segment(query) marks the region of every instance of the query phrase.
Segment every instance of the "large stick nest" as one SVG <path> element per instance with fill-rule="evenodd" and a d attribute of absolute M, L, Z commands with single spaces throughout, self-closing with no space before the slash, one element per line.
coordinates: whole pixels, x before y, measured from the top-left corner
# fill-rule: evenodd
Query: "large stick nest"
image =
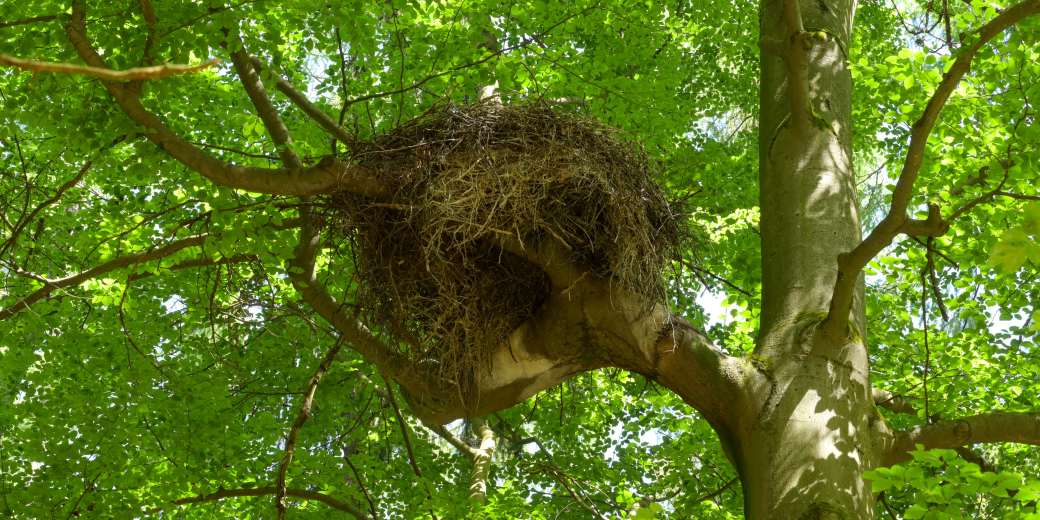
<path fill-rule="evenodd" d="M 472 397 L 475 371 L 487 368 L 490 353 L 519 325 L 534 314 L 550 293 L 550 282 L 543 271 L 526 260 L 495 247 L 497 237 L 514 237 L 525 246 L 552 239 L 563 243 L 579 266 L 641 296 L 648 306 L 664 297 L 662 270 L 680 247 L 680 219 L 653 178 L 653 169 L 641 147 L 620 138 L 617 132 L 590 119 L 554 111 L 543 105 L 506 107 L 491 102 L 467 106 L 443 105 L 377 139 L 355 154 L 355 159 L 394 185 L 394 195 L 388 200 L 373 201 L 342 193 L 327 201 L 340 236 L 352 240 L 359 283 L 358 302 L 409 355 L 458 388 L 464 397 Z"/>

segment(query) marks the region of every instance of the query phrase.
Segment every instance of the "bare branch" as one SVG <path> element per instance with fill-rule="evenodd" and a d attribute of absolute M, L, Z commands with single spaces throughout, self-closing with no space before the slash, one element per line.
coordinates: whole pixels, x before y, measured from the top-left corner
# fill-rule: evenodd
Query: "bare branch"
<path fill-rule="evenodd" d="M 980 443 L 1018 443 L 1034 445 L 1040 445 L 1040 413 L 1018 413 L 994 412 L 956 420 L 942 421 L 933 424 L 917 427 L 907 431 L 897 432 L 885 458 L 884 465 L 891 465 L 910 459 L 909 453 L 919 444 L 926 449 L 953 449 Z"/>
<path fill-rule="evenodd" d="M 276 489 L 275 500 L 279 519 L 284 518 L 286 507 L 284 499 L 287 493 L 286 478 L 288 467 L 293 458 L 299 432 L 310 415 L 314 397 L 318 384 L 331 365 L 342 346 L 342 340 L 335 343 L 328 351 L 311 377 L 308 383 L 304 398 L 297 416 L 287 435 L 283 459 L 279 467 L 276 483 Z"/>
<path fill-rule="evenodd" d="M 172 502 L 173 505 L 185 505 L 219 501 L 226 498 L 245 497 L 258 497 L 276 494 L 277 490 L 274 486 L 266 486 L 257 488 L 221 489 L 213 493 L 178 499 Z M 348 513 L 360 520 L 367 520 L 369 517 L 351 505 L 324 494 L 317 492 L 299 489 L 287 489 L 285 495 L 293 497 L 320 502 L 334 509 Z M 156 512 L 162 509 L 151 511 Z"/>
<path fill-rule="evenodd" d="M 146 251 L 122 256 L 76 274 L 53 280 L 49 280 L 39 289 L 11 305 L 0 310 L 0 321 L 28 308 L 48 296 L 56 290 L 73 286 L 115 270 L 163 258 L 186 248 L 201 245 L 206 239 L 208 235 L 197 235 L 174 241 L 162 247 Z"/>
<path fill-rule="evenodd" d="M 919 233 L 932 236 L 945 226 L 940 219 L 933 219 L 931 208 L 927 222 L 908 220 L 907 209 L 923 159 L 928 137 L 947 101 L 963 77 L 969 70 L 973 59 L 979 50 L 994 37 L 1021 20 L 1040 11 L 1040 0 L 1027 0 L 1007 9 L 974 33 L 975 42 L 959 50 L 956 59 L 932 95 L 923 112 L 912 128 L 910 141 L 900 176 L 897 181 L 890 208 L 886 216 L 865 239 L 850 252 L 839 255 L 837 276 L 828 315 L 821 328 L 822 333 L 829 337 L 838 337 L 845 334 L 853 297 L 860 272 L 871 260 L 899 234 L 904 232 Z"/>
<path fill-rule="evenodd" d="M 211 59 L 198 65 L 187 65 L 167 64 L 133 68 L 122 70 L 55 62 L 48 62 L 23 59 L 0 53 L 0 64 L 37 73 L 56 73 L 88 76 L 107 81 L 123 82 L 160 79 L 177 75 L 196 73 L 211 67 L 219 63 L 219 59 Z"/>
<path fill-rule="evenodd" d="M 398 404 L 392 388 L 387 381 L 386 390 L 386 396 L 391 404 L 396 418 L 400 428 L 408 457 L 410 466 L 417 477 L 422 478 L 423 474 L 417 462 L 411 440 L 410 430 L 405 420 Z"/>

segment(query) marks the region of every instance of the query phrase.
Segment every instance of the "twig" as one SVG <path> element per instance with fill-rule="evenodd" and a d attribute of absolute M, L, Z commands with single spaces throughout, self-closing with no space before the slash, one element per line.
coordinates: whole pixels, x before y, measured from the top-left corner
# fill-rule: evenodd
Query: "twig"
<path fill-rule="evenodd" d="M 923 343 L 925 356 L 924 361 L 922 383 L 924 416 L 926 423 L 931 423 L 931 417 L 929 411 L 929 402 L 928 379 L 930 368 L 930 354 L 927 305 L 928 285 L 926 279 L 926 271 L 922 271 L 921 276 L 922 289 L 921 300 L 921 313 L 923 336 Z"/>
<path fill-rule="evenodd" d="M 353 473 L 355 478 L 362 493 L 369 505 L 370 511 L 374 517 L 377 515 L 376 506 L 367 488 L 364 483 L 358 470 L 350 459 L 349 455 L 345 451 L 344 456 L 344 460 Z"/>

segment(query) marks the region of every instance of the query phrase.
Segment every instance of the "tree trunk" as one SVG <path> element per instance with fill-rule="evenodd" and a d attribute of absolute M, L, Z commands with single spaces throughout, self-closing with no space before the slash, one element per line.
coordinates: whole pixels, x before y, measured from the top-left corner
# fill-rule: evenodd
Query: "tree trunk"
<path fill-rule="evenodd" d="M 876 414 L 870 393 L 868 360 L 863 337 L 862 283 L 854 305 L 847 337 L 835 339 L 815 333 L 829 306 L 837 272 L 837 256 L 854 248 L 861 238 L 851 147 L 851 77 L 846 60 L 855 2 L 850 0 L 765 0 L 761 3 L 760 188 L 763 296 L 760 337 L 752 360 L 768 382 L 753 390 L 755 406 L 747 411 L 736 434 L 735 460 L 744 485 L 747 518 L 873 518 L 873 498 L 861 475 L 877 463 L 876 432 L 885 427 Z"/>

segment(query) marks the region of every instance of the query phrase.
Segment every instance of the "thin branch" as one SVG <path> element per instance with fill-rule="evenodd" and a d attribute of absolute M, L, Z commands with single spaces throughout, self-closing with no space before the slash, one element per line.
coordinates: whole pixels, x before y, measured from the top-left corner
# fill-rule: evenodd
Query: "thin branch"
<path fill-rule="evenodd" d="M 570 477 L 560 471 L 560 475 L 553 471 L 553 476 L 558 483 L 561 484 L 575 502 L 591 513 L 596 520 L 607 520 L 595 507 L 593 503 L 577 492 L 570 483 Z"/>
<path fill-rule="evenodd" d="M 377 515 L 375 503 L 362 479 L 359 471 L 350 459 L 349 455 L 344 447 L 344 460 L 351 470 L 358 485 L 369 506 L 370 511 L 375 518 Z"/>
<path fill-rule="evenodd" d="M 902 518 L 902 516 L 896 514 L 888 503 L 884 492 L 880 492 L 878 499 L 884 507 L 887 513 L 892 520 L 898 520 Z"/>
<path fill-rule="evenodd" d="M 754 296 L 751 292 L 737 285 L 728 279 L 711 271 L 695 265 L 685 260 L 682 260 L 681 264 L 688 268 L 707 275 L 721 282 L 732 289 L 750 298 Z"/>
<path fill-rule="evenodd" d="M 117 314 L 120 324 L 121 330 L 127 343 L 133 348 L 135 352 L 144 359 L 161 375 L 165 377 L 166 375 L 162 366 L 154 357 L 147 354 L 133 338 L 131 333 L 126 323 L 125 306 L 131 284 L 129 280 L 124 286 L 121 295 L 117 308 Z M 129 352 L 127 350 L 127 356 L 128 368 L 132 368 Z"/>
<path fill-rule="evenodd" d="M 928 288 L 926 280 L 926 272 L 922 270 L 921 277 L 921 314 L 923 338 L 924 356 L 922 379 L 922 385 L 924 416 L 926 422 L 931 422 L 931 417 L 929 409 L 929 396 L 928 379 L 931 367 L 931 354 L 929 342 L 929 330 L 927 304 Z"/>
<path fill-rule="evenodd" d="M 909 453 L 919 444 L 926 449 L 935 449 L 939 448 L 952 449 L 980 443 L 1001 443 L 1005 442 L 1035 445 L 1040 445 L 1040 413 L 1022 413 L 994 412 L 955 420 L 941 421 L 931 424 L 917 427 L 906 431 L 896 432 L 893 442 L 885 458 L 884 465 L 891 465 L 910 459 Z"/>
<path fill-rule="evenodd" d="M 417 477 L 422 478 L 423 474 L 417 462 L 411 440 L 410 430 L 402 414 L 391 386 L 386 382 L 386 395 L 392 406 L 395 416 L 400 428 L 404 442 L 410 465 L 413 471 Z"/>
<path fill-rule="evenodd" d="M 295 105 L 330 135 L 352 148 L 356 145 L 357 141 L 356 137 L 347 131 L 334 121 L 284 78 L 278 77 L 275 84 L 277 89 L 281 92 Z M 250 63 L 258 72 L 263 70 L 263 65 L 256 57 L 250 57 Z"/>
<path fill-rule="evenodd" d="M 1030 195 L 1014 193 L 1001 190 L 994 193 L 998 196 L 1008 197 L 1013 199 L 1020 200 L 1040 201 L 1040 195 Z"/>
<path fill-rule="evenodd" d="M 208 257 L 201 257 L 187 260 L 168 266 L 162 267 L 162 269 L 172 271 L 201 267 L 220 266 L 259 261 L 259 257 L 252 254 L 240 254 L 230 257 L 223 257 L 215 259 Z M 130 274 L 127 281 L 131 282 L 147 278 L 156 275 L 156 272 L 149 271 Z"/>
<path fill-rule="evenodd" d="M 287 435 L 283 459 L 279 467 L 276 483 L 276 490 L 275 499 L 279 520 L 283 518 L 286 508 L 284 498 L 286 494 L 286 478 L 289 465 L 293 458 L 298 435 L 304 424 L 310 416 L 313 400 L 318 384 L 330 367 L 343 344 L 342 340 L 335 343 L 327 352 L 308 382 L 307 389 L 298 414 Z"/>
<path fill-rule="evenodd" d="M 696 498 L 693 502 L 698 503 L 714 499 L 715 498 L 737 483 L 739 479 L 735 477 L 730 480 L 722 486 L 716 490 L 700 497 Z"/>
<path fill-rule="evenodd" d="M 103 147 L 95 154 L 95 158 L 86 161 L 74 176 L 59 187 L 55 194 L 35 207 L 28 215 L 24 215 L 18 219 L 9 237 L 0 248 L 0 257 L 3 257 L 6 252 L 14 246 L 17 241 L 20 234 L 29 223 L 34 220 L 39 213 L 61 199 L 67 191 L 77 185 L 90 170 L 96 157 L 127 139 L 128 135 L 121 135 L 107 145 Z"/>
<path fill-rule="evenodd" d="M 850 252 L 838 256 L 838 272 L 827 318 L 821 328 L 824 335 L 832 338 L 844 336 L 846 330 L 857 281 L 863 268 L 900 233 L 909 232 L 916 233 L 927 232 L 931 236 L 944 233 L 947 227 L 938 214 L 938 209 L 930 209 L 928 221 L 909 220 L 907 210 L 913 190 L 913 186 L 919 173 L 929 135 L 936 122 L 941 111 L 963 77 L 969 70 L 973 59 L 980 49 L 993 38 L 1019 21 L 1040 11 L 1040 0 L 1028 0 L 1009 8 L 975 32 L 976 41 L 960 49 L 956 59 L 934 92 L 921 115 L 912 127 L 911 137 L 900 176 L 897 181 L 889 211 L 885 217 L 865 239 Z"/>
<path fill-rule="evenodd" d="M 197 235 L 175 241 L 156 249 L 125 255 L 114 259 L 79 273 L 58 279 L 49 280 L 39 289 L 11 305 L 0 310 L 0 320 L 4 320 L 42 300 L 58 289 L 74 286 L 117 269 L 125 268 L 130 266 L 160 259 L 166 257 L 186 248 L 201 245 L 206 239 L 208 235 Z"/>
<path fill-rule="evenodd" d="M 945 323 L 949 321 L 949 313 L 941 293 L 938 277 L 936 271 L 934 258 L 935 256 L 934 237 L 928 237 L 926 244 L 926 268 L 933 294 L 933 297 L 939 309 L 944 322 Z"/>
<path fill-rule="evenodd" d="M 221 489 L 213 493 L 178 499 L 173 501 L 171 505 L 186 505 L 219 501 L 226 498 L 245 497 L 258 497 L 276 494 L 277 490 L 275 485 L 255 488 L 244 488 L 227 490 Z M 348 513 L 360 520 L 366 520 L 370 518 L 361 511 L 346 503 L 324 494 L 317 492 L 300 489 L 291 489 L 286 489 L 286 496 L 317 501 L 322 503 L 334 509 Z M 156 513 L 163 508 L 159 508 L 150 512 Z"/>
<path fill-rule="evenodd" d="M 410 429 L 407 424 L 397 402 L 393 389 L 388 381 L 384 379 L 386 390 L 386 395 L 392 407 L 403 438 L 409 462 L 413 472 L 420 481 L 427 496 L 428 500 L 432 501 L 433 495 L 428 483 L 424 477 L 417 461 L 411 439 Z M 438 519 L 431 506 L 430 514 L 435 520 Z"/>
<path fill-rule="evenodd" d="M 472 459 L 476 454 L 476 449 L 469 445 L 452 433 L 443 425 L 434 423 L 424 423 L 428 428 L 450 444 L 467 457 Z"/>
<path fill-rule="evenodd" d="M 133 68 L 122 70 L 115 70 L 107 68 L 54 62 L 48 62 L 24 59 L 0 53 L 0 64 L 37 73 L 53 73 L 90 76 L 106 81 L 123 82 L 159 79 L 179 75 L 196 73 L 211 67 L 219 63 L 219 59 L 212 59 L 196 65 L 189 65 L 167 64 Z"/>
<path fill-rule="evenodd" d="M 24 19 L 0 22 L 0 29 L 17 26 L 49 21 L 53 21 L 59 19 L 59 15 L 44 15 Z"/>

